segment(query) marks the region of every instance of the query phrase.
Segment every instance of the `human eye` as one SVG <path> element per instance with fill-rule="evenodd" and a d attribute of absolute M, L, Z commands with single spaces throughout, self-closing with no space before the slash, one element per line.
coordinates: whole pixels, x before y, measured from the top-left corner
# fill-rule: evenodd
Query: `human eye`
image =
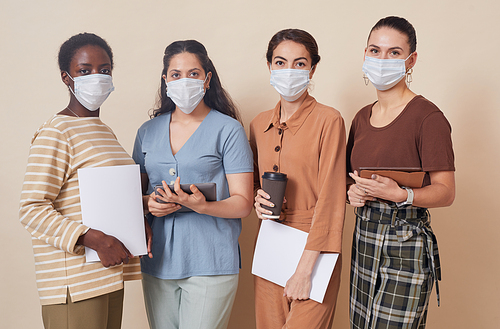
<path fill-rule="evenodd" d="M 189 76 L 189 77 L 193 78 L 197 78 L 199 75 L 199 73 L 197 72 L 191 72 Z"/>
<path fill-rule="evenodd" d="M 101 69 L 100 72 L 102 74 L 110 75 L 111 74 L 111 70 L 106 68 L 107 69 Z"/>
<path fill-rule="evenodd" d="M 78 73 L 81 75 L 85 75 L 90 74 L 90 70 L 83 68 L 79 70 L 78 69 Z"/>
<path fill-rule="evenodd" d="M 171 74 L 170 77 L 174 79 L 177 79 L 181 76 L 177 73 L 175 72 Z"/>
<path fill-rule="evenodd" d="M 298 68 L 303 68 L 307 65 L 303 62 L 297 62 L 296 65 Z"/>
<path fill-rule="evenodd" d="M 280 60 L 278 60 L 274 63 L 278 66 L 283 66 L 284 64 L 284 62 Z"/>
<path fill-rule="evenodd" d="M 372 49 L 369 49 L 369 52 L 373 54 L 378 54 L 379 50 L 378 52 L 378 49 L 374 48 L 370 48 Z"/>
<path fill-rule="evenodd" d="M 390 54 L 395 57 L 399 56 L 400 54 L 400 52 L 396 50 L 392 50 Z"/>

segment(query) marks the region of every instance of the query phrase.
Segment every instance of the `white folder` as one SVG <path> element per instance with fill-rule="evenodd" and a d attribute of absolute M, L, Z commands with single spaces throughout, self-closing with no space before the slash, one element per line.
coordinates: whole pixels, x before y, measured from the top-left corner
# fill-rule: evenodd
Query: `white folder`
<path fill-rule="evenodd" d="M 99 230 L 120 240 L 134 256 L 147 255 L 147 248 L 145 234 L 141 186 L 139 165 L 126 165 L 120 166 L 101 167 L 78 169 L 78 174 L 83 224 L 93 229 Z M 100 261 L 96 251 L 85 247 L 86 262 Z"/>
<path fill-rule="evenodd" d="M 263 220 L 260 228 L 253 259 L 252 274 L 256 275 L 281 286 L 285 287 L 287 281 L 294 273 L 298 264 L 305 247 L 308 234 L 302 231 L 283 224 L 278 223 L 272 220 Z M 310 299 L 322 303 L 333 271 L 339 255 L 335 253 L 321 253 L 317 260 L 311 276 L 311 286 Z"/>

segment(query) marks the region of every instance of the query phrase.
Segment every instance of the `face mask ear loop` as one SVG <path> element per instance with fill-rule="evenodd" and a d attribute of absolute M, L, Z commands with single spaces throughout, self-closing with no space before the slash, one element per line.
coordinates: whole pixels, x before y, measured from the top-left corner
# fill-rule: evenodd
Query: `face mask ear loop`
<path fill-rule="evenodd" d="M 76 95 L 72 89 L 70 85 L 68 85 L 68 87 L 72 94 L 76 97 Z M 74 80 L 71 76 L 66 70 L 65 73 L 67 73 L 68 77 L 74 82 Z"/>
<path fill-rule="evenodd" d="M 208 78 L 208 73 L 211 73 L 209 72 L 211 71 L 207 72 L 206 77 L 204 80 L 204 84 L 205 84 Z M 210 84 L 209 84 L 206 89 L 208 91 L 210 88 Z"/>
<path fill-rule="evenodd" d="M 406 82 L 408 86 L 409 87 L 412 81 L 412 78 L 413 68 L 411 67 L 406 70 Z M 405 60 L 405 62 L 410 58 L 413 53 L 413 51 Z"/>

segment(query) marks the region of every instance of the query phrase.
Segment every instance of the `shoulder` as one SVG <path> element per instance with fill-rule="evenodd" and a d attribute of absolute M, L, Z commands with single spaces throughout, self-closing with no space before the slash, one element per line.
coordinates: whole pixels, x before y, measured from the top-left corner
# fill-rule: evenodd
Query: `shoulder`
<path fill-rule="evenodd" d="M 219 125 L 219 126 L 231 128 L 237 128 L 242 127 L 241 123 L 235 119 L 231 117 L 216 110 L 212 109 L 208 117 L 211 124 Z"/>
<path fill-rule="evenodd" d="M 73 125 L 72 123 L 77 119 L 69 117 L 60 115 L 54 115 L 43 123 L 37 130 L 34 134 L 32 138 L 32 144 L 39 136 L 49 136 L 62 135 Z"/>
<path fill-rule="evenodd" d="M 337 120 L 343 120 L 341 113 L 337 110 L 332 107 L 320 103 L 316 103 L 313 114 L 314 113 L 315 113 L 323 118 L 323 119 L 336 121 Z"/>
<path fill-rule="evenodd" d="M 360 109 L 356 114 L 353 120 L 353 121 L 356 120 L 356 121 L 370 116 L 371 110 L 373 106 L 376 103 L 373 103 L 369 104 Z"/>
<path fill-rule="evenodd" d="M 430 114 L 435 113 L 441 113 L 442 115 L 442 111 L 433 103 L 431 101 L 420 95 L 416 95 L 411 101 L 409 105 L 409 107 L 418 109 L 418 113 L 422 116 L 424 117 Z"/>
<path fill-rule="evenodd" d="M 170 121 L 170 115 L 169 113 L 165 113 L 155 117 L 145 122 L 139 127 L 138 132 L 140 133 L 144 133 L 149 130 L 155 130 L 164 127 L 165 123 Z"/>
<path fill-rule="evenodd" d="M 250 126 L 255 128 L 263 126 L 268 126 L 272 119 L 274 111 L 274 109 L 272 109 L 260 113 L 251 121 Z"/>
<path fill-rule="evenodd" d="M 414 111 L 409 111 L 417 122 L 419 121 L 423 124 L 428 125 L 426 124 L 432 123 L 432 125 L 441 125 L 448 126 L 451 130 L 451 127 L 443 112 L 432 102 L 420 95 L 414 98 L 411 102 L 409 109 Z"/>

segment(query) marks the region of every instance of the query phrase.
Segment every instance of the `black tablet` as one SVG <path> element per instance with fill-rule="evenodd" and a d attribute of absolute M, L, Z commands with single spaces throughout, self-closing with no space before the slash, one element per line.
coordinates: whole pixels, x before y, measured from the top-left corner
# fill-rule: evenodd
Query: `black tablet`
<path fill-rule="evenodd" d="M 205 197 L 207 201 L 217 201 L 216 187 L 216 183 L 210 182 L 212 183 L 200 183 L 194 184 Z M 192 184 L 180 184 L 181 189 L 188 194 L 192 194 L 190 187 Z M 187 207 L 183 206 L 175 212 L 187 212 L 194 211 Z M 163 185 L 155 185 L 154 190 L 156 195 L 159 195 L 158 189 L 163 189 Z M 174 185 L 167 185 L 173 193 L 175 193 L 174 189 Z M 164 201 L 156 200 L 160 203 L 165 203 Z"/>

